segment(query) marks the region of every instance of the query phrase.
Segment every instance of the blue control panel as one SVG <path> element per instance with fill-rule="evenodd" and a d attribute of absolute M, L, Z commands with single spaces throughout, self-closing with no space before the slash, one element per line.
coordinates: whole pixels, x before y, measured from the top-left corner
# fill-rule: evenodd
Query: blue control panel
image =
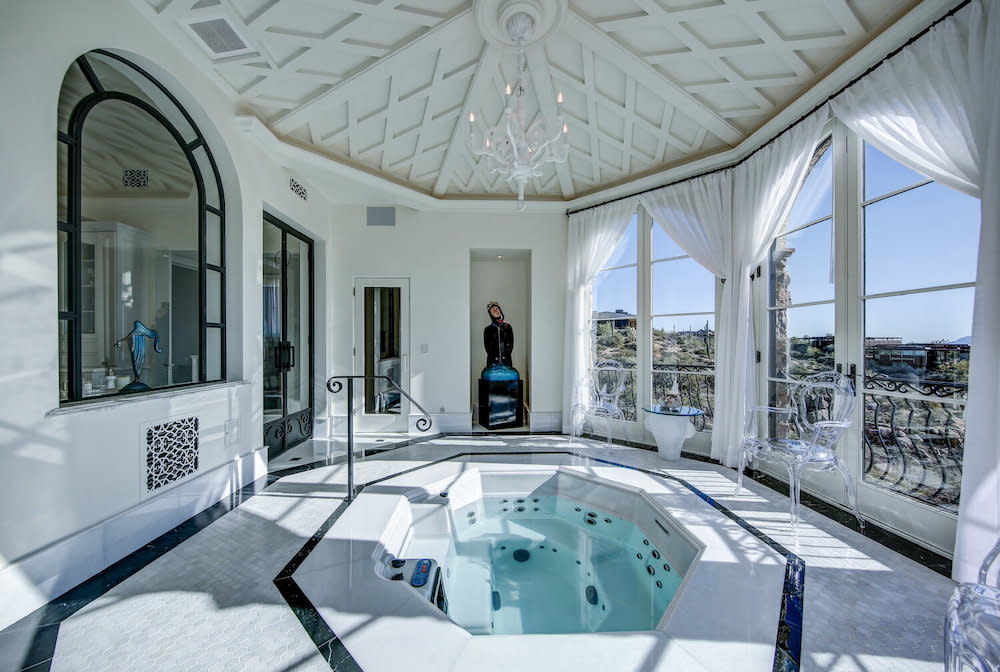
<path fill-rule="evenodd" d="M 427 583 L 430 573 L 432 561 L 428 559 L 420 559 L 417 562 L 411 577 L 410 584 L 414 587 L 422 587 Z"/>

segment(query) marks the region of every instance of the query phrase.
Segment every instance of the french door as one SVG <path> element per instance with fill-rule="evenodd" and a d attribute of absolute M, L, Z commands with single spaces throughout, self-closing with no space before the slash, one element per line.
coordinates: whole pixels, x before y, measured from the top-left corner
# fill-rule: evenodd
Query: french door
<path fill-rule="evenodd" d="M 852 428 L 837 447 L 858 483 L 859 505 L 864 516 L 945 555 L 952 554 L 961 477 L 973 290 L 979 225 L 979 202 L 936 183 L 889 158 L 837 125 L 827 146 L 820 146 L 785 233 L 774 242 L 757 297 L 767 305 L 767 318 L 757 331 L 762 343 L 768 344 L 761 366 L 767 367 L 760 395 L 771 404 L 785 405 L 793 381 L 815 372 L 837 368 L 854 377 L 858 396 Z M 834 473 L 808 473 L 803 488 L 831 502 L 846 504 L 843 480 Z"/>
<path fill-rule="evenodd" d="M 313 377 L 313 241 L 265 212 L 263 226 L 263 344 L 264 348 L 263 385 L 264 439 L 270 459 L 313 435 L 314 404 Z"/>

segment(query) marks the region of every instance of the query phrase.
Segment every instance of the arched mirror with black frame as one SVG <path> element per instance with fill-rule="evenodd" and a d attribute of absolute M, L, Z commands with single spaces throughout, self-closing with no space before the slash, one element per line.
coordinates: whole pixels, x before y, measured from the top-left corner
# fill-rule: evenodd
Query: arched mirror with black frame
<path fill-rule="evenodd" d="M 224 246 L 225 204 L 218 167 L 202 133 L 176 98 L 147 72 L 117 54 L 97 49 L 78 58 L 67 71 L 60 93 L 58 109 L 58 271 L 59 396 L 61 404 L 225 380 L 226 338 Z"/>

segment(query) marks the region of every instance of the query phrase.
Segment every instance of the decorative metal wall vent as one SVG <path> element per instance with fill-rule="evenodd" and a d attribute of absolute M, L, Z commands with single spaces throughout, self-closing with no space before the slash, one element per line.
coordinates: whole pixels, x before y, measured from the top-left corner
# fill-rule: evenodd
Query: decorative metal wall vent
<path fill-rule="evenodd" d="M 122 187 L 130 189 L 149 189 L 149 169 L 122 169 Z"/>
<path fill-rule="evenodd" d="M 248 48 L 246 44 L 240 37 L 230 23 L 225 18 L 215 18 L 208 20 L 190 23 L 189 26 L 211 52 L 216 55 L 226 55 L 232 52 L 241 51 Z"/>
<path fill-rule="evenodd" d="M 291 191 L 304 200 L 307 200 L 308 196 L 307 189 L 293 178 L 289 178 L 289 187 Z"/>
<path fill-rule="evenodd" d="M 199 466 L 199 417 L 189 417 L 178 420 L 167 422 L 149 427 L 146 432 L 146 491 L 150 492 L 183 478 L 197 471 Z"/>

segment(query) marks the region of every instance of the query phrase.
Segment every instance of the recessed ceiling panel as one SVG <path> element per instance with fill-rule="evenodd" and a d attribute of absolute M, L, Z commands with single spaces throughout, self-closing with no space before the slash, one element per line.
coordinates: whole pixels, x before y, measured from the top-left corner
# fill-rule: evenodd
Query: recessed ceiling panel
<path fill-rule="evenodd" d="M 569 3 L 571 9 L 592 22 L 605 21 L 612 19 L 620 19 L 626 17 L 644 16 L 645 14 L 633 0 L 573 0 Z"/>
<path fill-rule="evenodd" d="M 667 78 L 685 88 L 689 86 L 717 83 L 728 83 L 728 79 L 720 73 L 714 62 L 705 62 L 703 58 L 693 53 L 674 54 L 667 58 L 657 59 L 655 69 Z"/>
<path fill-rule="evenodd" d="M 617 41 L 630 51 L 644 57 L 689 52 L 690 48 L 681 40 L 676 37 L 670 32 L 655 26 L 646 21 L 644 25 L 637 23 L 636 27 L 622 28 L 609 33 Z"/>
<path fill-rule="evenodd" d="M 720 21 L 717 16 L 712 18 L 700 19 L 690 16 L 678 22 L 678 26 L 691 35 L 698 39 L 701 44 L 710 49 L 757 44 L 763 43 L 761 36 L 749 27 L 742 16 L 734 12 L 726 21 Z"/>
<path fill-rule="evenodd" d="M 785 42 L 823 37 L 829 38 L 844 37 L 845 33 L 825 8 L 820 4 L 802 6 L 798 8 L 785 8 L 768 11 L 763 11 L 758 14 L 776 33 Z"/>

